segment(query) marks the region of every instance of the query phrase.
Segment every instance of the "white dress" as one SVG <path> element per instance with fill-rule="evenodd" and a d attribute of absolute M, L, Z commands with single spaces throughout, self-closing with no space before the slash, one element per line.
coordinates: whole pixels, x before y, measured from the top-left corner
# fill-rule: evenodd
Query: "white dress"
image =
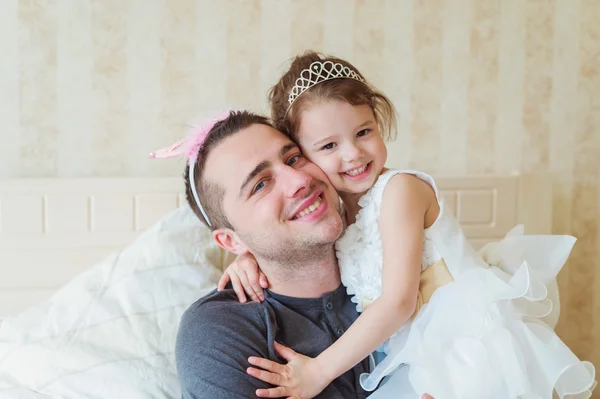
<path fill-rule="evenodd" d="M 541 318 L 552 312 L 553 302 L 548 296 L 547 288 L 564 264 L 575 242 L 575 237 L 555 235 L 523 235 L 519 226 L 501 241 L 485 248 L 484 253 L 475 251 L 467 241 L 457 221 L 445 206 L 432 178 L 422 172 L 390 170 L 382 174 L 376 183 L 359 201 L 361 208 L 355 223 L 349 226 L 336 244 L 342 280 L 359 312 L 380 296 L 382 289 L 383 252 L 379 228 L 379 213 L 384 189 L 390 178 L 399 173 L 412 174 L 429 183 L 436 193 L 441 211 L 435 223 L 425 230 L 422 264 L 422 271 L 442 259 L 454 281 L 436 289 L 429 302 L 423 305 L 413 319 L 400 328 L 380 349 L 385 357 L 367 374 L 361 375 L 361 385 L 369 392 L 380 386 L 369 398 L 418 398 L 425 392 L 437 399 L 462 399 L 553 398 L 553 391 L 561 398 L 589 398 L 595 385 L 595 371 L 592 363 L 580 361 Z"/>

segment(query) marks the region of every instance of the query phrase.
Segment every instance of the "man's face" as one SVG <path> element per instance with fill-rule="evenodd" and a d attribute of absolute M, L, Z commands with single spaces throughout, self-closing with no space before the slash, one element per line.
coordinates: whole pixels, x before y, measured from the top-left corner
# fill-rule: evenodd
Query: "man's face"
<path fill-rule="evenodd" d="M 312 250 L 332 245 L 342 232 L 343 227 L 339 211 L 339 202 L 337 194 L 327 179 L 323 171 L 304 157 L 297 146 L 279 131 L 265 125 L 255 124 L 222 141 L 211 152 L 205 164 L 204 177 L 224 188 L 223 207 L 225 214 L 235 230 L 236 239 L 257 258 L 284 263 L 310 257 Z"/>

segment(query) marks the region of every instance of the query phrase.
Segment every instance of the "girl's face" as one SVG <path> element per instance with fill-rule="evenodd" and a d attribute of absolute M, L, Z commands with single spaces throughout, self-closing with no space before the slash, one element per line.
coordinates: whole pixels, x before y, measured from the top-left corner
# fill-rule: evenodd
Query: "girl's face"
<path fill-rule="evenodd" d="M 338 192 L 353 194 L 363 193 L 373 186 L 383 169 L 387 158 L 387 150 L 379 132 L 378 126 L 372 109 L 367 105 L 354 106 L 343 100 L 333 100 L 314 104 L 302 113 L 300 127 L 297 135 L 299 144 L 306 157 L 319 166 L 327 175 L 329 179 Z"/>

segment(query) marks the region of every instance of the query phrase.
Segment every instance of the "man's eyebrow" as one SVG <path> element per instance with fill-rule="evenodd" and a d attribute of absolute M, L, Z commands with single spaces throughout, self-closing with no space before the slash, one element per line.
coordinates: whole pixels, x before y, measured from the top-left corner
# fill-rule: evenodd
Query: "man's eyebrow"
<path fill-rule="evenodd" d="M 280 153 L 280 157 L 283 158 L 287 153 L 289 151 L 292 149 L 297 148 L 297 144 L 293 143 L 289 143 L 281 148 Z"/>
<path fill-rule="evenodd" d="M 239 195 L 241 197 L 247 185 L 259 174 L 266 169 L 271 166 L 271 162 L 269 161 L 263 161 L 257 165 L 247 176 L 242 184 L 240 188 Z"/>
<path fill-rule="evenodd" d="M 247 176 L 242 184 L 240 188 L 239 195 L 241 197 L 248 184 L 259 174 L 272 165 L 270 161 L 263 161 L 256 166 Z M 297 144 L 293 143 L 288 143 L 281 148 L 279 154 L 282 159 L 291 149 L 297 148 Z"/>

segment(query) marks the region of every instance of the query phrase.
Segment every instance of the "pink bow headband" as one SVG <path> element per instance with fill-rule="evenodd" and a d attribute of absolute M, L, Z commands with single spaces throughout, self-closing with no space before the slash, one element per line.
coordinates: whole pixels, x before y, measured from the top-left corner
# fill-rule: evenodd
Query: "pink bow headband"
<path fill-rule="evenodd" d="M 198 155 L 201 147 L 212 129 L 216 123 L 224 120 L 229 116 L 231 111 L 226 111 L 216 118 L 211 120 L 206 123 L 192 129 L 188 136 L 172 145 L 158 150 L 149 154 L 150 158 L 170 158 L 180 156 L 186 156 L 189 167 L 189 177 L 191 190 L 195 201 L 201 213 L 210 228 L 211 224 L 198 196 L 194 175 L 194 171 Z"/>

